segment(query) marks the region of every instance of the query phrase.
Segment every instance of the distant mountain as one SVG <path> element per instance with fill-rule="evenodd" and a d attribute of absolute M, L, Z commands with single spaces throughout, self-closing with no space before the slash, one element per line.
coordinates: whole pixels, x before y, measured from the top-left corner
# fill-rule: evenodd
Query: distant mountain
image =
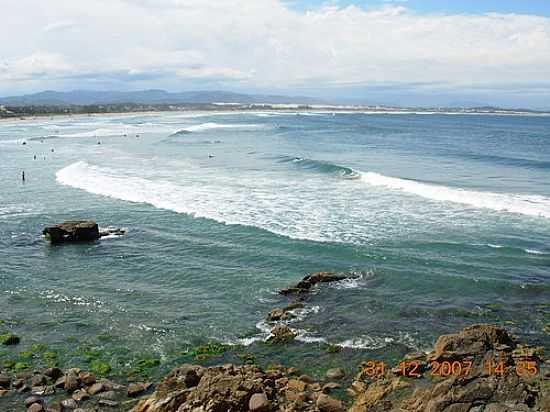
<path fill-rule="evenodd" d="M 295 97 L 272 95 L 254 95 L 242 94 L 224 91 L 195 91 L 175 93 L 154 89 L 152 90 L 134 91 L 130 92 L 77 90 L 67 92 L 47 91 L 20 96 L 0 97 L 0 104 L 14 106 L 48 105 L 54 106 L 86 105 L 131 103 L 140 104 L 178 104 L 239 103 L 243 104 L 264 103 L 283 104 L 287 103 L 318 104 L 327 103 L 317 99 L 308 97 L 294 96 Z"/>

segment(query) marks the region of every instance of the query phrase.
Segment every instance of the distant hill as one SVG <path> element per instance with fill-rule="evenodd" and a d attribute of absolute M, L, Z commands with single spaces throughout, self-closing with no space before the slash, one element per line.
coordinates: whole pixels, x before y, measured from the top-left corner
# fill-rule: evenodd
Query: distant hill
<path fill-rule="evenodd" d="M 186 104 L 233 103 L 249 104 L 256 103 L 264 103 L 283 104 L 287 103 L 318 104 L 327 103 L 317 99 L 299 96 L 257 95 L 242 94 L 224 91 L 196 91 L 173 93 L 162 90 L 153 89 L 133 92 L 77 90 L 67 92 L 47 91 L 19 96 L 0 97 L 0 104 L 11 106 L 34 106 L 41 105 L 58 106 L 81 105 L 114 104 L 120 104 L 127 103 L 155 105 L 160 104 Z"/>

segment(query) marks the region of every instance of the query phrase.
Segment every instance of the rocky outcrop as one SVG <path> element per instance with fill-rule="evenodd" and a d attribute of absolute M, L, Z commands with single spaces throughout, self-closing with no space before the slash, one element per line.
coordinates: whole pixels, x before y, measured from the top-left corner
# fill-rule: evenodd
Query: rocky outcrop
<path fill-rule="evenodd" d="M 236 366 L 232 365 L 204 368 L 193 365 L 184 365 L 173 370 L 162 382 L 152 396 L 142 400 L 133 408 L 132 412 L 230 412 L 250 411 L 265 412 L 276 411 L 345 412 L 344 403 L 322 392 L 320 385 L 307 376 L 296 378 L 290 374 L 290 370 L 282 367 L 277 367 L 264 371 L 253 365 Z"/>
<path fill-rule="evenodd" d="M 280 290 L 280 293 L 284 295 L 291 295 L 295 294 L 299 295 L 308 293 L 312 287 L 320 283 L 327 283 L 339 281 L 349 278 L 350 277 L 332 272 L 315 272 L 306 276 L 299 282 L 295 285 L 291 287 Z"/>
<path fill-rule="evenodd" d="M 542 362 L 539 349 L 520 345 L 503 329 L 486 325 L 474 325 L 458 333 L 440 336 L 434 346 L 433 351 L 423 356 L 417 354 L 408 356 L 404 368 L 397 368 L 380 376 L 373 376 L 372 369 L 367 370 L 372 364 L 364 366 L 348 391 L 355 399 L 350 412 L 385 411 L 414 412 L 473 412 L 550 411 L 550 379 L 540 371 Z"/>
<path fill-rule="evenodd" d="M 93 221 L 88 221 L 80 220 L 78 221 L 67 221 L 61 224 L 47 227 L 43 230 L 43 235 L 53 244 L 59 244 L 69 242 L 94 241 L 102 237 L 115 236 L 122 236 L 127 232 L 123 229 L 117 228 L 107 228 L 100 230 L 97 223 Z"/>
<path fill-rule="evenodd" d="M 43 235 L 50 240 L 51 244 L 58 244 L 68 242 L 93 241 L 100 238 L 99 228 L 96 222 L 90 221 L 67 221 L 61 224 L 48 227 L 43 230 Z"/>

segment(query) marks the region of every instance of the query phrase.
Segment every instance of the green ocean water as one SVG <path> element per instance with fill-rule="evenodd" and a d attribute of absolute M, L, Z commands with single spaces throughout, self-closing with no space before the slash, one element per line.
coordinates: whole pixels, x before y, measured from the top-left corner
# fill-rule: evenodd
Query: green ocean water
<path fill-rule="evenodd" d="M 550 337 L 543 329 L 550 321 L 550 118 L 541 116 L 500 116 L 345 113 L 254 113 L 168 113 L 43 119 L 0 122 L 0 328 L 19 334 L 22 344 L 0 350 L 2 361 L 49 363 L 48 355 L 61 365 L 110 364 L 113 373 L 141 372 L 159 375 L 177 363 L 190 359 L 195 346 L 211 342 L 241 345 L 236 349 L 208 362 L 239 361 L 238 354 L 253 353 L 259 362 L 277 361 L 319 372 L 333 364 L 353 369 L 361 359 L 395 358 L 407 352 L 428 349 L 436 336 L 475 323 L 486 322 L 505 326 L 523 340 L 549 348 Z M 281 347 L 264 344 L 270 325 L 262 320 L 271 309 L 288 302 L 276 292 L 314 271 L 339 271 L 354 275 L 355 279 L 323 286 L 308 298 L 306 309 L 289 325 L 298 331 L 298 343 Z M 128 234 L 91 243 L 50 247 L 40 235 L 46 225 L 79 218 L 96 220 L 100 225 L 126 228 Z M 327 352 L 327 344 L 342 349 L 337 353 Z"/>

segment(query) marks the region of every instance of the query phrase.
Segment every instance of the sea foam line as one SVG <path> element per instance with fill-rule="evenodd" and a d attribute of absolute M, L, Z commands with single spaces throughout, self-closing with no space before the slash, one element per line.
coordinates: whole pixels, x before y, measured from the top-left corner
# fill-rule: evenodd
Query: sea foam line
<path fill-rule="evenodd" d="M 362 172 L 360 180 L 374 186 L 380 186 L 413 194 L 432 200 L 439 201 L 443 201 L 472 206 L 476 208 L 489 209 L 501 212 L 508 212 L 537 217 L 550 218 L 550 198 L 537 195 L 512 194 L 472 191 L 464 189 L 420 183 L 415 181 L 385 176 L 374 172 Z"/>

